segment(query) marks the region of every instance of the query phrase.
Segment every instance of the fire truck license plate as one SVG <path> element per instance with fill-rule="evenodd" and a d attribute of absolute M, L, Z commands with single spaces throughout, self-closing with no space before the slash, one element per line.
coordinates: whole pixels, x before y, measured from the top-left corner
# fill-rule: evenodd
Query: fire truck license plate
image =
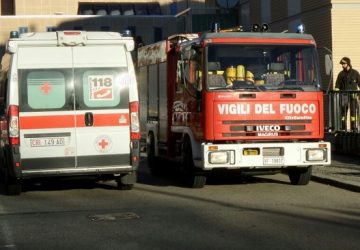
<path fill-rule="evenodd" d="M 30 143 L 31 147 L 39 147 L 56 146 L 64 146 L 65 144 L 65 138 L 60 138 L 56 137 L 58 138 L 38 138 L 30 139 Z"/>
<path fill-rule="evenodd" d="M 284 158 L 282 157 L 264 157 L 263 160 L 263 164 L 266 165 L 283 165 L 284 163 Z"/>

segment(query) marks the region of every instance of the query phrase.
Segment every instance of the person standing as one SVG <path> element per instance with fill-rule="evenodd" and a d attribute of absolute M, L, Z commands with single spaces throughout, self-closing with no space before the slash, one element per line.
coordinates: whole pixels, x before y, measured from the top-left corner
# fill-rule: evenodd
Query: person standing
<path fill-rule="evenodd" d="M 340 61 L 343 70 L 338 74 L 337 79 L 335 85 L 335 90 L 346 91 L 354 91 L 358 90 L 358 87 L 360 83 L 360 75 L 358 71 L 352 68 L 351 61 L 349 57 L 343 57 Z M 357 99 L 357 93 L 342 93 L 341 96 L 341 129 L 346 130 L 347 113 L 350 106 L 350 122 L 352 131 L 357 131 L 356 121 Z"/>

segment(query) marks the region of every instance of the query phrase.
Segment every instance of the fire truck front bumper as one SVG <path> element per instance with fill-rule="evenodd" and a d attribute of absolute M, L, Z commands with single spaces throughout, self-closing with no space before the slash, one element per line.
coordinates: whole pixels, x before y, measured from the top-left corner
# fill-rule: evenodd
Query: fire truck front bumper
<path fill-rule="evenodd" d="M 195 165 L 205 170 L 209 170 L 221 168 L 232 169 L 272 169 L 292 167 L 305 167 L 317 165 L 330 165 L 331 161 L 331 147 L 329 142 L 299 142 L 297 143 L 266 143 L 232 144 L 202 144 L 202 161 L 195 161 Z"/>

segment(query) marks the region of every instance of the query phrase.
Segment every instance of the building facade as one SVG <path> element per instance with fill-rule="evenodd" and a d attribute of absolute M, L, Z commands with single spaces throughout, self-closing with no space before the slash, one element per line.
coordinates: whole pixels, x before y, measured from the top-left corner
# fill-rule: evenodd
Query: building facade
<path fill-rule="evenodd" d="M 359 28 L 356 24 L 360 22 L 360 0 L 222 0 L 113 0 L 109 1 L 105 0 L 0 0 L 0 54 L 4 53 L 4 47 L 10 31 L 17 30 L 21 32 L 28 32 L 45 31 L 53 29 L 102 30 L 116 31 L 121 32 L 125 29 L 131 29 L 134 35 L 140 37 L 145 44 L 155 42 L 175 33 L 186 32 L 197 32 L 209 29 L 211 23 L 217 21 L 225 28 L 238 25 L 248 28 L 254 23 L 268 23 L 272 32 L 294 32 L 297 24 L 301 23 L 305 24 L 306 32 L 314 36 L 318 44 L 321 65 L 324 69 L 324 55 L 332 50 L 335 77 L 341 68 L 338 63 L 343 56 L 351 57 L 354 68 L 360 69 L 360 48 L 358 44 Z M 327 89 L 333 85 L 333 78 L 323 74 L 323 88 Z"/>
<path fill-rule="evenodd" d="M 135 0 L 131 1 L 127 0 L 114 0 L 110 1 L 102 0 L 0 0 L 0 28 L 0 54 L 4 54 L 4 45 L 9 36 L 10 31 L 29 32 L 38 32 L 57 29 L 60 30 L 70 29 L 81 30 L 97 30 L 122 32 L 125 28 L 132 30 L 134 36 L 140 37 L 144 43 L 151 43 L 162 39 L 175 33 L 198 31 L 208 29 L 210 23 L 218 19 L 230 26 L 237 25 L 238 16 L 236 8 L 231 10 L 231 18 L 229 18 L 229 11 L 222 11 L 220 7 L 216 4 L 216 0 Z M 230 24 L 227 20 L 231 20 Z"/>

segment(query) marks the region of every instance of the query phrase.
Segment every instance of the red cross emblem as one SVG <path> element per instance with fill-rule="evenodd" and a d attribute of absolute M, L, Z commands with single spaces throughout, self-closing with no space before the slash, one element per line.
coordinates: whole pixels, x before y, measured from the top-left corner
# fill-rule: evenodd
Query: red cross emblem
<path fill-rule="evenodd" d="M 51 86 L 48 82 L 45 82 L 44 84 L 40 86 L 40 88 L 43 92 L 44 94 L 48 94 L 50 91 L 52 87 Z"/>
<path fill-rule="evenodd" d="M 95 139 L 94 144 L 96 151 L 100 152 L 101 153 L 105 153 L 110 151 L 112 147 L 112 141 L 110 137 L 106 135 L 102 135 L 100 136 L 99 136 Z"/>
<path fill-rule="evenodd" d="M 108 145 L 109 143 L 104 139 L 103 139 L 97 144 L 102 148 L 100 149 L 105 149 Z"/>

